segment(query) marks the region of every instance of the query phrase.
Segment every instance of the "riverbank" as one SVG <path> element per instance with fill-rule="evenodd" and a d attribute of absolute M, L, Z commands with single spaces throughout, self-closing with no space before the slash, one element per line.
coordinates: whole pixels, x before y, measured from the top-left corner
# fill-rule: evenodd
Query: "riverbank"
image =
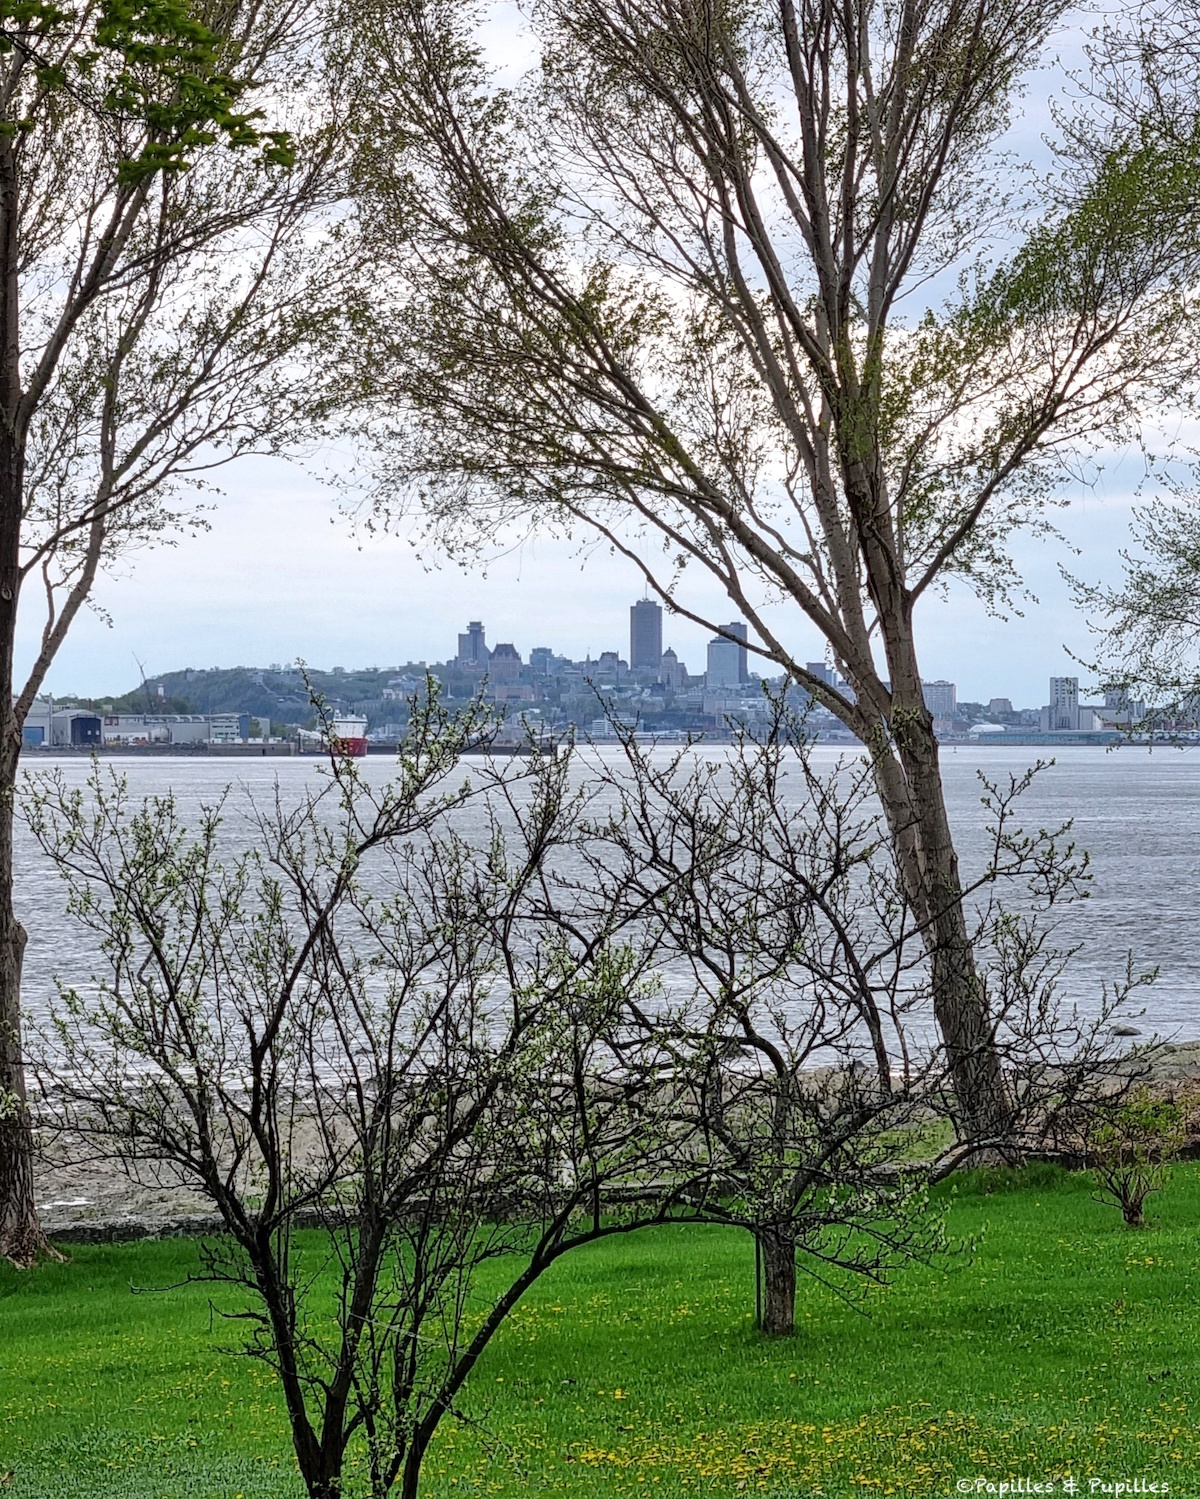
<path fill-rule="evenodd" d="M 64 1243 L 101 1243 L 150 1237 L 220 1232 L 220 1223 L 207 1199 L 159 1168 L 143 1164 L 132 1177 L 115 1160 L 100 1158 L 92 1148 L 44 1129 L 44 1142 L 36 1173 L 37 1200 L 43 1225 L 51 1238 L 60 1237 Z M 1166 1090 L 1181 1084 L 1200 1085 L 1200 1041 L 1177 1045 L 1164 1044 L 1148 1072 L 1153 1085 Z M 1200 1157 L 1200 1139 L 1185 1151 L 1188 1158 Z"/>

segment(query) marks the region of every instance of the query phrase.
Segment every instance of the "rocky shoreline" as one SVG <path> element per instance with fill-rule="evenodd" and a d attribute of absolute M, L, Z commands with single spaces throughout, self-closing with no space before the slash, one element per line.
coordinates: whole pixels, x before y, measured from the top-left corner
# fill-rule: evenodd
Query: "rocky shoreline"
<path fill-rule="evenodd" d="M 142 1179 L 132 1178 L 116 1161 L 77 1158 L 62 1137 L 50 1140 L 40 1160 L 36 1178 L 37 1202 L 42 1224 L 50 1240 L 64 1243 L 108 1243 L 143 1239 L 220 1234 L 223 1224 L 204 1196 L 175 1182 L 150 1178 L 150 1167 Z M 1183 1082 L 1200 1083 L 1200 1040 L 1174 1045 L 1164 1044 L 1150 1071 L 1151 1082 L 1166 1088 Z M 1185 1158 L 1200 1157 L 1200 1140 L 1190 1142 L 1182 1153 Z"/>

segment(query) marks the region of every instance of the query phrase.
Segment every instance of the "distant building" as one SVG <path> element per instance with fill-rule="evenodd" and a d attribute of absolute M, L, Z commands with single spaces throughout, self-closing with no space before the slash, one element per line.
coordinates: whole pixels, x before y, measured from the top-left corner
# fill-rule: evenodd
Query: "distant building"
<path fill-rule="evenodd" d="M 1079 680 L 1074 677 L 1055 677 L 1050 679 L 1050 702 L 1039 714 L 1039 726 L 1042 732 L 1091 732 L 1103 727 L 1104 709 L 1079 703 Z"/>
<path fill-rule="evenodd" d="M 709 643 L 707 649 L 707 665 L 705 684 L 709 690 L 736 687 L 740 685 L 740 677 L 738 667 L 739 646 L 723 637 L 715 637 Z"/>
<path fill-rule="evenodd" d="M 467 632 L 458 634 L 458 644 L 457 665 L 483 668 L 487 666 L 490 654 L 486 645 L 484 627 L 482 621 L 470 621 Z"/>
<path fill-rule="evenodd" d="M 513 643 L 498 643 L 491 652 L 488 665 L 489 681 L 494 686 L 510 685 L 517 682 L 521 673 L 522 660 Z"/>
<path fill-rule="evenodd" d="M 598 685 L 613 686 L 624 683 L 629 671 L 628 663 L 614 651 L 603 651 L 598 658 L 594 659 L 589 655 L 577 665 L 582 681 Z"/>
<path fill-rule="evenodd" d="M 686 676 L 686 668 L 678 659 L 673 649 L 669 648 L 661 655 L 659 667 L 659 680 L 669 691 L 676 692 L 682 689 Z"/>
<path fill-rule="evenodd" d="M 1106 723 L 1116 726 L 1129 727 L 1142 723 L 1146 716 L 1146 703 L 1142 700 L 1133 699 L 1128 691 L 1123 689 L 1110 689 L 1105 691 L 1102 715 Z M 1195 717 L 1194 712 L 1189 716 Z"/>
<path fill-rule="evenodd" d="M 39 697 L 30 708 L 23 727 L 23 744 L 29 747 L 53 746 L 98 747 L 102 742 L 102 724 L 100 716 L 91 710 L 70 707 L 56 709 L 50 697 Z"/>
<path fill-rule="evenodd" d="M 211 743 L 234 743 L 246 740 L 249 736 L 249 715 L 244 713 L 230 713 L 209 715 L 207 719 L 209 732 L 208 736 Z M 173 731 L 173 742 L 180 742 L 175 740 Z"/>
<path fill-rule="evenodd" d="M 1071 715 L 1077 715 L 1079 706 L 1079 685 L 1077 677 L 1051 677 L 1050 682 L 1050 699 L 1049 706 L 1052 714 L 1060 715 L 1064 721 L 1060 723 L 1056 722 L 1052 727 L 1066 729 L 1076 727 L 1075 723 L 1069 721 Z"/>
<path fill-rule="evenodd" d="M 634 671 L 658 671 L 662 655 L 662 608 L 651 599 L 641 599 L 630 608 L 630 669 Z"/>
<path fill-rule="evenodd" d="M 804 667 L 808 674 L 831 688 L 837 684 L 833 669 L 823 662 L 807 662 Z"/>
<path fill-rule="evenodd" d="M 224 734 L 221 727 L 230 719 L 235 726 L 248 725 L 248 715 L 160 715 L 144 713 L 105 714 L 102 726 L 103 744 L 110 745 L 195 744 L 209 742 L 225 742 L 246 737 L 246 731 Z"/>
<path fill-rule="evenodd" d="M 556 654 L 551 646 L 533 647 L 530 652 L 529 661 L 530 668 L 536 675 L 547 676 L 551 674 L 552 666 Z"/>
<path fill-rule="evenodd" d="M 957 693 L 956 684 L 941 679 L 934 681 L 922 681 L 922 692 L 925 705 L 935 719 L 953 719 L 957 710 Z"/>
<path fill-rule="evenodd" d="M 425 680 L 409 673 L 404 673 L 390 679 L 380 693 L 381 700 L 408 700 L 421 692 L 425 685 Z"/>
<path fill-rule="evenodd" d="M 1049 703 L 1041 712 L 1041 727 L 1045 732 L 1078 731 L 1080 727 L 1079 698 L 1079 685 L 1077 677 L 1051 677 L 1049 685 Z"/>
<path fill-rule="evenodd" d="M 1015 713 L 1011 700 L 1007 698 L 994 697 L 987 703 L 987 712 L 990 717 L 998 717 L 1011 716 Z"/>
<path fill-rule="evenodd" d="M 707 667 L 705 683 L 707 689 L 732 687 L 745 684 L 749 677 L 746 645 L 739 643 L 748 640 L 748 629 L 744 622 L 735 621 L 721 627 L 727 634 L 715 636 L 709 643 L 707 649 Z"/>
<path fill-rule="evenodd" d="M 636 732 L 638 721 L 636 715 L 613 711 L 606 716 L 594 719 L 587 733 L 592 740 L 616 740 L 620 731 Z"/>

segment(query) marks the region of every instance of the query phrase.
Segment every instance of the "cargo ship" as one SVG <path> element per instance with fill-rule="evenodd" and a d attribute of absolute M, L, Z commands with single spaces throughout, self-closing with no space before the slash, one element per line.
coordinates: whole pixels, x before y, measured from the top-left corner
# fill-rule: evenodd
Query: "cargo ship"
<path fill-rule="evenodd" d="M 367 721 L 365 717 L 349 715 L 337 715 L 332 719 L 329 746 L 331 752 L 342 757 L 365 758 L 368 752 L 367 729 Z"/>
<path fill-rule="evenodd" d="M 336 755 L 341 757 L 362 758 L 368 755 L 367 722 L 366 717 L 338 714 L 330 718 L 328 733 L 300 728 L 297 746 L 300 754 Z"/>

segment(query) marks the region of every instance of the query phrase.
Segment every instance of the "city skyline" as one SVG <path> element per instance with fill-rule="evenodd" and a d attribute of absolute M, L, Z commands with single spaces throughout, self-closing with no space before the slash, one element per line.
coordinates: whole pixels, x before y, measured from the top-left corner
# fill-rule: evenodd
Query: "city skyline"
<path fill-rule="evenodd" d="M 673 617 L 651 600 L 641 599 L 628 607 L 629 620 L 624 651 L 619 641 L 577 656 L 549 641 L 527 646 L 489 636 L 490 628 L 486 620 L 472 619 L 456 635 L 456 648 L 421 657 L 401 652 L 387 661 L 350 663 L 304 662 L 318 671 L 399 672 L 408 667 L 474 666 L 494 679 L 493 685 L 515 682 L 517 666 L 561 661 L 576 666 L 614 661 L 635 672 L 652 670 L 648 661 L 633 667 L 637 611 L 644 611 L 647 603 L 661 614 L 656 638 L 663 643 L 657 661 L 693 681 L 726 688 L 749 684 L 751 677 L 776 678 L 782 674 L 769 662 L 755 656 L 729 636 L 747 639 L 747 626 L 739 620 L 720 624 L 721 633 L 693 651 L 693 662 L 669 645 L 663 632 Z M 922 677 L 925 700 L 936 718 L 952 717 L 961 703 L 986 707 L 1008 701 L 1011 711 L 1047 710 L 1066 709 L 1066 717 L 1052 726 L 1066 729 L 1071 714 L 1077 714 L 1084 694 L 1112 700 L 1112 696 L 1078 676 L 1042 672 L 1042 691 L 1027 700 L 1000 681 L 978 695 L 961 691 L 955 680 Z M 288 670 L 297 664 L 297 657 L 278 662 L 243 660 L 227 663 L 174 662 L 157 666 L 145 674 L 151 678 L 189 668 L 197 670 L 243 668 L 272 671 Z M 137 685 L 127 681 L 115 690 L 94 692 L 50 689 L 42 697 L 102 701 L 128 692 Z M 838 680 L 835 670 L 824 662 L 804 661 L 805 669 L 833 684 Z"/>
<path fill-rule="evenodd" d="M 404 537 L 356 537 L 321 485 L 279 461 L 249 460 L 226 477 L 227 496 L 211 517 L 212 530 L 125 561 L 97 584 L 97 609 L 80 617 L 47 684 L 53 693 L 92 696 L 121 693 L 138 680 L 140 661 L 150 674 L 189 665 L 200 668 L 302 659 L 318 667 L 446 658 L 470 618 L 485 618 L 493 640 L 513 640 L 522 652 L 548 641 L 576 660 L 628 642 L 629 607 L 645 590 L 633 564 L 597 551 L 582 556 L 575 544 L 536 538 L 479 568 L 462 570 L 430 553 L 422 560 Z M 917 620 L 923 675 L 956 682 L 960 698 L 985 702 L 998 693 L 1029 704 L 1041 703 L 1049 675 L 1089 674 L 1070 653 L 1087 661 L 1093 640 L 1060 575 L 1059 563 L 1091 578 L 1112 577 L 1120 548 L 1128 543 L 1129 495 L 1099 489 L 1061 517 L 1066 539 L 1084 550 L 1082 559 L 1055 543 L 1017 539 L 1018 566 L 1036 599 L 1007 621 L 995 619 L 962 589 L 923 601 Z M 694 673 L 702 669 L 712 629 L 664 612 L 663 640 Z M 717 589 L 687 578 L 680 600 L 715 623 L 730 618 L 730 601 Z M 785 605 L 771 611 L 801 661 L 820 655 L 820 642 Z M 30 623 L 18 644 L 25 662 L 37 643 Z M 285 511 L 295 524 L 278 525 Z"/>

